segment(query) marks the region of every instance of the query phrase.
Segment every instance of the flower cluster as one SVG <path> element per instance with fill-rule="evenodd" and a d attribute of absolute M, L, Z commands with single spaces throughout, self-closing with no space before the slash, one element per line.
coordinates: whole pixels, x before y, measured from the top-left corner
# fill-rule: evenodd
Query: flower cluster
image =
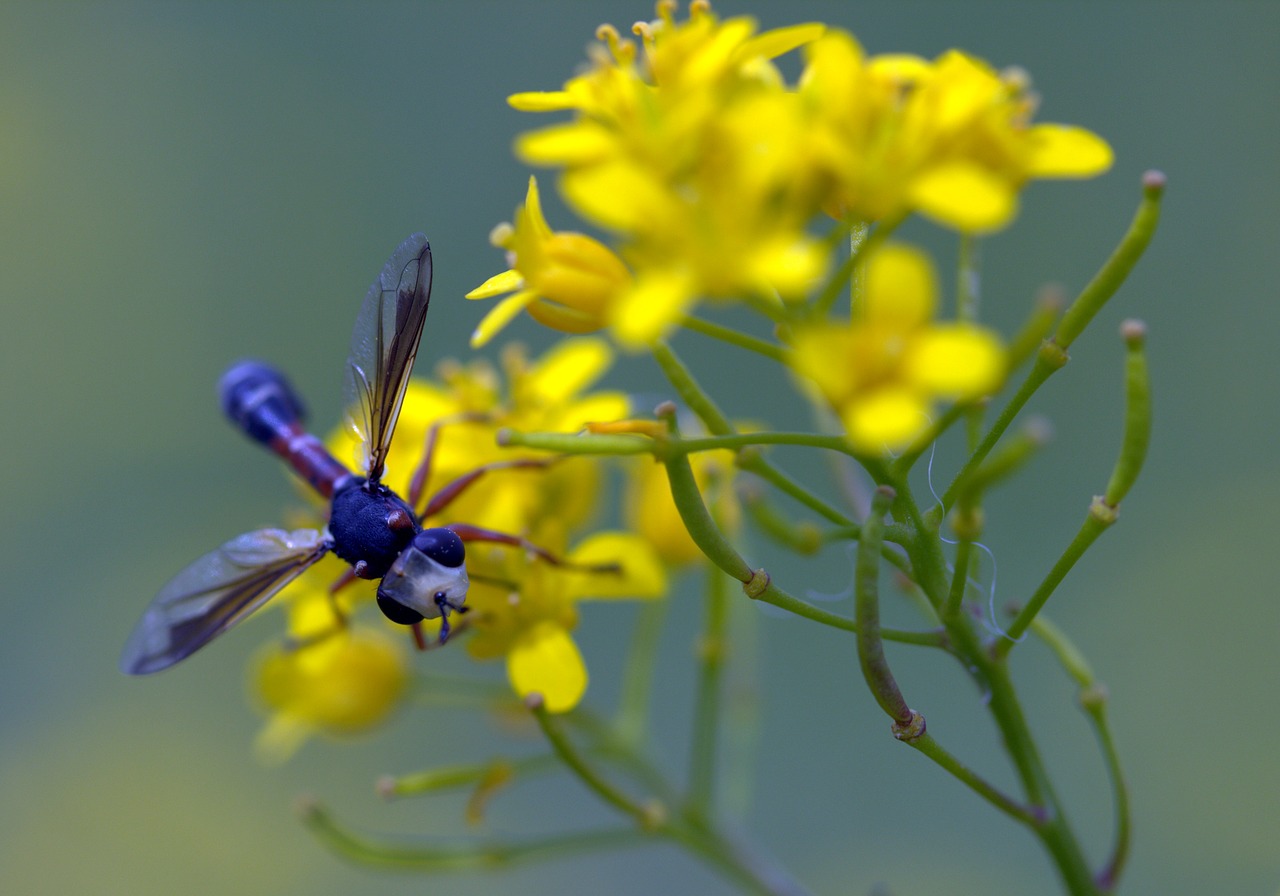
<path fill-rule="evenodd" d="M 816 240 L 811 230 L 826 214 L 849 226 L 893 222 L 917 211 L 965 233 L 999 229 L 1015 214 L 1017 192 L 1031 178 L 1093 176 L 1110 166 L 1111 153 L 1104 141 L 1082 128 L 1030 122 L 1036 102 L 1024 72 L 1000 72 L 957 50 L 931 61 L 904 55 L 867 57 L 851 35 L 815 23 L 759 32 L 750 17 L 717 19 L 706 2 L 693 2 L 687 21 L 676 21 L 673 2 L 659 2 L 657 21 L 635 25 L 640 47 L 603 25 L 590 68 L 557 91 L 514 94 L 509 103 L 527 112 L 572 111 L 573 120 L 524 134 L 517 142 L 517 154 L 532 164 L 556 168 L 565 202 L 586 222 L 611 234 L 605 242 L 571 231 L 552 231 L 543 217 L 534 182 L 513 226 L 499 227 L 494 239 L 511 257 L 510 269 L 473 291 L 468 298 L 486 298 L 513 291 L 475 331 L 481 344 L 524 309 L 547 326 L 573 333 L 605 327 L 626 347 L 643 347 L 672 329 L 699 299 L 736 300 L 775 310 L 804 299 L 828 267 L 829 241 Z M 789 86 L 772 60 L 803 46 L 804 73 Z"/>

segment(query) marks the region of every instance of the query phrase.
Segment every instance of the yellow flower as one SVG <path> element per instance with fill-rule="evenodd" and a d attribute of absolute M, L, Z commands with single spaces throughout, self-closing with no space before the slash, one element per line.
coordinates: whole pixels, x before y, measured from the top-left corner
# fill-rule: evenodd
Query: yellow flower
<path fill-rule="evenodd" d="M 571 633 L 578 621 L 578 603 L 587 599 L 656 598 L 665 594 L 666 582 L 662 567 L 649 544 L 637 535 L 603 531 L 587 538 L 564 556 L 567 565 L 554 565 L 527 552 L 503 546 L 474 544 L 469 564 L 474 570 L 467 619 L 473 630 L 466 643 L 469 654 L 479 660 L 504 657 L 512 687 L 521 698 L 535 692 L 542 695 L 549 712 L 564 712 L 576 706 L 586 689 L 589 674 Z M 554 550 L 562 546 L 556 535 L 557 526 L 551 523 L 535 535 L 539 546 Z M 612 569 L 589 569 L 607 565 Z"/>
<path fill-rule="evenodd" d="M 865 452 L 878 453 L 903 448 L 928 424 L 933 403 L 938 400 L 971 401 L 994 392 L 1000 385 L 1005 371 L 1005 352 L 996 334 L 970 323 L 933 323 L 937 291 L 932 267 L 923 252 L 897 243 L 880 247 L 867 261 L 863 305 L 848 324 L 829 323 L 796 332 L 791 363 L 796 371 L 813 382 L 823 397 L 838 411 L 852 445 Z"/>
<path fill-rule="evenodd" d="M 398 707 L 406 691 L 409 676 L 404 641 L 381 627 L 339 626 L 326 587 L 337 578 L 339 564 L 320 563 L 288 590 L 289 645 L 271 644 L 256 659 L 251 681 L 254 695 L 270 715 L 256 742 L 256 750 L 265 761 L 278 762 L 288 759 L 311 735 L 341 736 L 357 734 L 378 727 Z"/>
<path fill-rule="evenodd" d="M 601 30 L 611 52 L 596 51 L 594 67 L 557 92 L 516 94 L 511 105 L 531 111 L 575 109 L 575 121 L 526 134 L 517 142 L 517 152 L 531 163 L 564 167 L 560 187 L 568 203 L 586 219 L 621 236 L 621 254 L 636 274 L 634 282 L 612 293 L 601 315 L 617 340 L 634 349 L 661 337 L 699 298 L 739 299 L 748 294 L 769 301 L 800 298 L 821 274 L 827 261 L 824 247 L 809 236 L 805 227 L 816 205 L 815 183 L 796 162 L 808 153 L 800 110 L 770 60 L 818 36 L 823 25 L 801 25 L 757 34 L 755 21 L 742 17 L 719 21 L 704 2 L 692 4 L 688 21 L 676 23 L 671 3 L 658 3 L 659 21 L 635 26 L 643 41 L 643 59 L 609 27 Z"/>
<path fill-rule="evenodd" d="M 1030 124 L 1036 103 L 1025 74 L 1017 69 L 1000 74 L 982 61 L 954 49 L 929 62 L 914 56 L 894 55 L 866 59 L 853 36 L 832 30 L 807 47 L 807 65 L 798 88 L 816 128 L 812 140 L 816 164 L 828 170 L 832 186 L 826 206 L 836 216 L 863 221 L 887 220 L 915 210 L 962 231 L 989 231 L 1005 225 L 1016 213 L 1017 193 L 1029 178 L 1091 177 L 1108 169 L 1113 155 L 1104 140 L 1082 128 L 1053 124 Z"/>
<path fill-rule="evenodd" d="M 484 345 L 523 309 L 544 325 L 568 333 L 588 333 L 604 327 L 609 302 L 630 285 L 631 275 L 622 261 L 600 242 L 580 233 L 552 231 L 542 213 L 536 181 L 531 176 L 525 204 L 517 210 L 515 228 L 501 228 L 494 233 L 502 246 L 510 251 L 512 268 L 491 278 L 465 296 L 469 299 L 482 299 L 513 292 L 490 311 L 475 330 L 471 342 L 474 348 Z"/>

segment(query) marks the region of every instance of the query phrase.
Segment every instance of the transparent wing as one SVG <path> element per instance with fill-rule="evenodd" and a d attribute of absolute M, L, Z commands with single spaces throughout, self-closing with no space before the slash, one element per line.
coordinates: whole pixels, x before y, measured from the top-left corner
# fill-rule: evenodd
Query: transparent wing
<path fill-rule="evenodd" d="M 148 674 L 174 665 L 249 615 L 328 551 L 331 543 L 315 530 L 284 531 L 277 529 L 263 529 L 238 536 L 185 568 L 158 593 L 127 641 L 119 663 L 122 671 L 131 674 Z"/>
<path fill-rule="evenodd" d="M 413 234 L 398 247 L 367 294 L 355 324 L 347 370 L 346 395 L 349 419 L 365 446 L 365 472 L 371 482 L 380 479 L 412 367 L 418 350 L 429 302 L 432 274 L 432 259 L 429 245 L 424 234 Z"/>

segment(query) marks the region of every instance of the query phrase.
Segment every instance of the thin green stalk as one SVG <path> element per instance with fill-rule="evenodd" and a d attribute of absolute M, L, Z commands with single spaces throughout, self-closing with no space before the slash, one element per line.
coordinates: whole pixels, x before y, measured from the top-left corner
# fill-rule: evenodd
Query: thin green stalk
<path fill-rule="evenodd" d="M 514 777 L 540 773 L 556 767 L 556 758 L 548 754 L 537 754 L 516 759 L 496 758 L 484 762 L 453 765 L 395 776 L 388 775 L 379 779 L 376 789 L 379 795 L 388 799 L 436 793 L 450 790 L 473 787 L 497 780 L 510 780 Z"/>
<path fill-rule="evenodd" d="M 895 496 L 891 487 L 879 486 L 874 493 L 870 511 L 863 525 L 855 563 L 856 642 L 859 662 L 866 684 L 879 705 L 893 721 L 896 729 L 912 725 L 918 714 L 909 707 L 898 686 L 885 658 L 879 622 L 879 555 L 882 542 L 884 518 Z"/>
<path fill-rule="evenodd" d="M 1142 178 L 1143 198 L 1128 231 L 1112 254 L 1064 314 L 1052 340 L 1065 351 L 1125 281 L 1149 244 L 1158 226 L 1161 202 L 1166 184 L 1166 177 L 1159 171 L 1147 171 Z"/>
<path fill-rule="evenodd" d="M 968 571 L 971 558 L 973 543 L 969 538 L 959 538 L 957 542 L 951 588 L 943 612 L 943 618 L 952 621 L 958 619 L 968 584 Z"/>
<path fill-rule="evenodd" d="M 526 699 L 526 704 L 531 711 L 553 749 L 568 768 L 605 802 L 633 818 L 642 830 L 655 830 L 663 824 L 667 813 L 665 807 L 655 799 L 645 804 L 637 802 L 614 785 L 589 763 L 561 728 L 559 723 L 546 709 L 540 695 L 535 694 Z"/>
<path fill-rule="evenodd" d="M 1032 621 L 1067 574 L 1089 547 L 1115 521 L 1115 512 L 1099 498 L 1092 503 L 1089 514 L 1075 537 L 1027 602 L 1018 613 L 1001 640 L 995 644 L 994 651 L 998 657 L 1006 656 L 1014 644 L 1019 642 Z"/>
<path fill-rule="evenodd" d="M 902 221 L 902 217 L 883 221 L 868 232 L 865 225 L 855 225 L 850 232 L 850 253 L 842 262 L 824 288 L 809 308 L 809 316 L 816 319 L 827 316 L 847 283 L 851 283 L 860 264 L 875 248 L 887 239 Z M 856 300 L 859 290 L 852 286 L 850 292 L 851 303 Z"/>
<path fill-rule="evenodd" d="M 698 669 L 692 731 L 689 785 L 685 809 L 699 817 L 710 817 L 714 811 L 715 788 L 721 709 L 722 678 L 727 649 L 728 594 L 726 579 L 721 571 L 708 565 L 706 569 L 705 620 L 703 632 L 697 647 Z"/>
<path fill-rule="evenodd" d="M 525 862 L 554 859 L 576 854 L 639 844 L 649 839 L 649 835 L 635 828 L 594 830 L 563 834 L 508 843 L 494 842 L 463 844 L 406 845 L 402 843 L 358 834 L 339 824 L 323 806 L 309 801 L 300 808 L 302 821 L 318 839 L 334 852 L 353 862 L 383 869 L 431 871 L 486 870 L 511 867 Z"/>
<path fill-rule="evenodd" d="M 705 451 L 726 449 L 733 450 L 758 445 L 792 445 L 830 450 L 853 455 L 850 446 L 843 437 L 801 432 L 775 432 L 764 431 L 757 432 L 684 439 L 671 443 L 670 450 L 687 454 Z"/>
<path fill-rule="evenodd" d="M 778 345 L 725 326 L 686 314 L 681 320 L 681 324 L 684 328 L 761 355 L 779 363 L 786 363 L 787 353 L 785 349 Z"/>
<path fill-rule="evenodd" d="M 1041 822 L 1031 828 L 1052 858 L 1068 892 L 1075 896 L 1096 896 L 1099 892 L 1086 858 L 1045 768 L 1009 676 L 1007 664 L 984 657 L 979 659 L 965 651 L 963 655 L 976 659 L 989 694 L 989 708 L 998 725 L 1006 750 L 1012 758 L 1028 800 Z"/>
<path fill-rule="evenodd" d="M 905 743 L 922 753 L 993 806 L 1021 823 L 1033 828 L 1040 824 L 1041 820 L 1032 810 L 1014 800 L 967 767 L 946 750 L 930 735 L 930 734 L 926 732 L 913 739 L 904 739 Z"/>
<path fill-rule="evenodd" d="M 824 610 L 790 594 L 770 580 L 766 587 L 753 598 L 815 622 L 834 628 L 855 633 L 859 630 L 858 622 L 854 619 Z M 946 648 L 949 643 L 943 631 L 914 631 L 880 628 L 879 635 L 882 640 L 928 647 Z"/>
<path fill-rule="evenodd" d="M 1087 712 L 1093 722 L 1095 733 L 1102 748 L 1112 786 L 1115 817 L 1115 832 L 1112 852 L 1097 877 L 1099 885 L 1105 892 L 1113 892 L 1128 860 L 1132 826 L 1128 787 L 1119 756 L 1106 715 L 1106 702 L 1104 698 L 1091 705 L 1082 698 Z"/>
<path fill-rule="evenodd" d="M 968 233 L 960 233 L 957 272 L 957 319 L 966 322 L 975 322 L 979 319 L 980 286 L 980 247 L 976 237 Z"/>
<path fill-rule="evenodd" d="M 1062 630 L 1041 614 L 1033 620 L 1029 629 L 1051 649 L 1063 667 L 1079 687 L 1079 701 L 1090 721 L 1103 754 L 1112 788 L 1115 817 L 1115 832 L 1110 856 L 1097 876 L 1098 885 L 1106 892 L 1113 891 L 1127 861 L 1131 836 L 1131 818 L 1128 787 L 1106 714 L 1108 695 L 1105 685 L 1098 681 L 1088 661 Z"/>
<path fill-rule="evenodd" d="M 698 547 L 715 565 L 740 582 L 748 582 L 754 573 L 751 568 L 720 531 L 705 504 L 687 456 L 679 452 L 666 457 L 664 461 L 674 503 L 689 535 Z M 673 435 L 679 436 L 674 411 L 667 418 Z"/>
<path fill-rule="evenodd" d="M 496 440 L 501 447 L 517 446 L 569 455 L 612 455 L 619 456 L 654 453 L 655 447 L 653 440 L 641 435 L 609 434 L 530 433 L 504 428 L 497 433 Z"/>
<path fill-rule="evenodd" d="M 1056 285 L 1047 285 L 1040 290 L 1035 299 L 1032 310 L 1022 327 L 1010 340 L 1007 347 L 1007 368 L 1011 373 L 1032 357 L 1042 342 L 1049 337 L 1066 303 L 1062 288 Z"/>
<path fill-rule="evenodd" d="M 668 605 L 668 601 L 646 601 L 641 604 L 633 631 L 630 651 L 624 669 L 618 710 L 613 728 L 617 738 L 630 746 L 638 746 L 642 741 L 648 726 L 651 690 L 659 643 Z"/>
<path fill-rule="evenodd" d="M 738 467 L 759 477 L 800 504 L 837 526 L 850 527 L 856 525 L 850 517 L 821 499 L 791 477 L 773 466 L 757 453 L 743 453 L 738 457 Z"/>

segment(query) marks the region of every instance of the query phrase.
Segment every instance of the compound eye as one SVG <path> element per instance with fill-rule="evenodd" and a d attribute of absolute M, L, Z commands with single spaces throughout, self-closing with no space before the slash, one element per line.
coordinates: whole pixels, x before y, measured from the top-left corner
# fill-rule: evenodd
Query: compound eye
<path fill-rule="evenodd" d="M 391 621 L 401 625 L 411 625 L 423 621 L 424 617 L 418 612 L 391 598 L 378 595 L 377 604 L 382 613 Z"/>
<path fill-rule="evenodd" d="M 422 530 L 414 537 L 413 546 L 428 557 L 446 567 L 451 568 L 461 567 L 465 561 L 465 549 L 462 541 L 456 533 L 446 528 L 432 528 Z"/>

